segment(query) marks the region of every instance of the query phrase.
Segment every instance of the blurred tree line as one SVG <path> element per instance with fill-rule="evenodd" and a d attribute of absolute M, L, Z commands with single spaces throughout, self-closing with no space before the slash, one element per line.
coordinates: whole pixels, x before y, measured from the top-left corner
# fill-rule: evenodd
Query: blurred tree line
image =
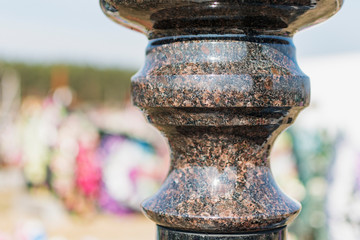
<path fill-rule="evenodd" d="M 110 68 L 99 68 L 88 66 L 66 65 L 51 65 L 31 64 L 4 62 L 0 62 L 0 79 L 1 77 L 1 73 L 7 69 L 15 70 L 20 78 L 21 86 L 21 98 L 31 95 L 42 97 L 46 96 L 58 87 L 69 86 L 76 94 L 77 101 L 81 102 L 98 103 L 117 103 L 122 102 L 125 98 L 129 97 L 130 85 L 130 78 L 136 72 L 129 70 Z"/>

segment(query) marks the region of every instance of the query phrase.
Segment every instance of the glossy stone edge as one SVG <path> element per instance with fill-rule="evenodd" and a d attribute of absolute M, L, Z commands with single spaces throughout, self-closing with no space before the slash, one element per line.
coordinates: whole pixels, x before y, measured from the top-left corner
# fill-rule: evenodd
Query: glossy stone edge
<path fill-rule="evenodd" d="M 147 1 L 125 0 L 100 0 L 102 11 L 111 19 L 115 22 L 133 30 L 143 33 L 150 39 L 155 39 L 168 36 L 192 35 L 205 34 L 236 34 L 257 35 L 262 34 L 284 36 L 292 36 L 300 30 L 324 21 L 339 11 L 343 4 L 343 0 L 279 0 L 275 1 L 261 0 L 254 2 L 252 0 L 234 1 L 196 0 L 175 0 L 171 1 L 157 0 Z"/>
<path fill-rule="evenodd" d="M 234 234 L 215 234 L 201 233 L 187 232 L 175 230 L 163 227 L 158 225 L 157 228 L 157 240 L 285 240 L 287 239 L 286 235 L 287 229 L 286 227 L 275 229 L 270 231 L 256 232 L 252 233 Z"/>

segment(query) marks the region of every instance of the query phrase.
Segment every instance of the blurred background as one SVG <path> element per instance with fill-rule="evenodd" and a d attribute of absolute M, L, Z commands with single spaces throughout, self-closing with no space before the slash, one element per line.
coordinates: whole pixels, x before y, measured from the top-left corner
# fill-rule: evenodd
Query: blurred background
<path fill-rule="evenodd" d="M 72 240 L 155 239 L 155 225 L 139 213 L 139 205 L 142 200 L 155 192 L 165 177 L 169 162 L 169 151 L 165 139 L 145 121 L 140 111 L 131 106 L 129 90 L 130 78 L 142 65 L 147 41 L 144 36 L 116 25 L 104 16 L 97 1 L 81 0 L 50 1 L 46 0 L 18 1 L 0 0 L 0 232 L 0 240 Z M 303 71 L 311 77 L 312 91 L 312 102 L 310 107 L 301 113 L 295 124 L 279 137 L 272 153 L 272 168 L 278 182 L 284 191 L 302 203 L 304 209 L 290 228 L 290 240 L 360 239 L 360 127 L 358 123 L 360 98 L 360 80 L 357 71 L 360 66 L 360 32 L 358 26 L 360 22 L 360 0 L 346 0 L 342 10 L 335 16 L 326 22 L 299 33 L 295 37 L 299 64 Z"/>

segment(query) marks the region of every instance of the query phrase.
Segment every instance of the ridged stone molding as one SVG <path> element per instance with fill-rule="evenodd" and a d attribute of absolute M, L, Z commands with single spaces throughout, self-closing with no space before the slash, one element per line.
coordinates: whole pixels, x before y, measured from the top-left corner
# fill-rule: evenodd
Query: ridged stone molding
<path fill-rule="evenodd" d="M 158 225 L 158 239 L 189 240 L 231 240 L 235 239 L 250 240 L 286 239 L 286 227 L 299 213 L 301 206 L 281 191 L 275 182 L 270 169 L 269 156 L 275 138 L 294 121 L 301 110 L 309 105 L 310 95 L 309 78 L 299 69 L 295 56 L 295 48 L 292 41 L 293 35 L 301 29 L 326 20 L 340 9 L 343 0 L 112 0 L 101 0 L 101 6 L 106 15 L 116 22 L 146 35 L 149 39 L 144 67 L 132 78 L 132 92 L 134 104 L 143 110 L 150 122 L 158 128 L 168 138 L 171 149 L 171 166 L 167 178 L 158 192 L 142 204 L 144 214 Z"/>

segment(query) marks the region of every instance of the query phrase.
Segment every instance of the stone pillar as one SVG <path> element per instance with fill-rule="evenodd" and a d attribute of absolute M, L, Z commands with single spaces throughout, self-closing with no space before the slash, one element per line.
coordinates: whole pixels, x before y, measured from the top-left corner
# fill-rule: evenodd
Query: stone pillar
<path fill-rule="evenodd" d="M 144 213 L 158 225 L 158 239 L 196 240 L 235 239 L 257 240 L 264 239 L 286 239 L 286 227 L 300 212 L 301 205 L 284 194 L 275 183 L 270 169 L 269 156 L 272 145 L 277 136 L 294 121 L 301 110 L 309 105 L 310 95 L 309 78 L 298 68 L 292 37 L 296 31 L 327 19 L 339 10 L 343 0 L 150 0 L 101 0 L 101 6 L 106 15 L 118 23 L 147 35 L 150 41 L 146 51 L 146 61 L 144 66 L 132 79 L 132 91 L 134 104 L 142 109 L 150 121 L 168 138 L 172 153 L 172 161 L 168 176 L 160 190 L 142 204 Z"/>

